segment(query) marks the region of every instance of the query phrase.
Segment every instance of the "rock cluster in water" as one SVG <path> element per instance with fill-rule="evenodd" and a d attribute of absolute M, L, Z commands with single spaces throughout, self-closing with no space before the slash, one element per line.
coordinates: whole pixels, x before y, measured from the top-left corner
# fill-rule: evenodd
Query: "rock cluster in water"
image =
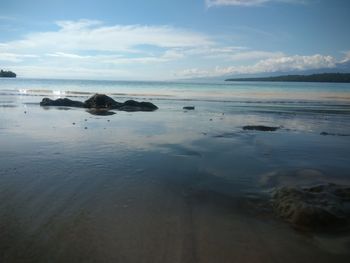
<path fill-rule="evenodd" d="M 123 103 L 118 102 L 106 95 L 102 94 L 95 94 L 84 102 L 71 100 L 67 98 L 53 100 L 48 98 L 44 98 L 40 103 L 41 106 L 56 106 L 75 107 L 79 107 L 93 109 L 103 109 L 107 110 L 114 109 L 122 111 L 129 111 L 127 112 L 136 111 L 154 111 L 158 109 L 158 107 L 152 103 L 148 102 L 139 102 L 132 100 L 128 100 Z"/>
<path fill-rule="evenodd" d="M 332 228 L 338 228 L 348 226 L 350 217 L 350 187 L 347 187 L 334 184 L 325 184 L 307 188 L 295 187 L 283 187 L 276 190 L 273 195 L 272 202 L 274 210 L 277 214 L 279 216 L 297 228 L 311 230 L 326 230 Z"/>

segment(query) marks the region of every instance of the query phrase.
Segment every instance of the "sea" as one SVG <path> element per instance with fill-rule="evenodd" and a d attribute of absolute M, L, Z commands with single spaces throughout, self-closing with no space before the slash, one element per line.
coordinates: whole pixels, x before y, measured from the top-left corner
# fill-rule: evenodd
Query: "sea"
<path fill-rule="evenodd" d="M 78 95 L 85 95 L 97 93 L 106 93 L 114 96 L 127 97 L 144 97 L 162 99 L 204 100 L 213 101 L 217 100 L 224 101 L 253 101 L 282 100 L 287 102 L 318 101 L 333 100 L 348 101 L 350 84 L 346 83 L 302 83 L 280 82 L 238 82 L 212 81 L 208 82 L 202 81 L 180 81 L 176 82 L 126 81 L 81 80 L 34 79 L 0 79 L 0 91 L 4 94 L 33 95 L 67 96 Z"/>
<path fill-rule="evenodd" d="M 327 233 L 300 232 L 274 214 L 270 204 L 271 193 L 279 187 L 300 187 L 331 183 L 350 185 L 350 84 L 318 83 L 192 81 L 160 82 L 33 79 L 0 79 L 0 262 L 265 262 L 310 262 L 310 258 L 318 262 L 348 262 L 350 237 L 349 232 Z M 114 115 L 101 116 L 82 108 L 60 107 L 41 107 L 39 103 L 45 96 L 54 99 L 66 97 L 83 102 L 95 93 L 104 93 L 121 102 L 130 99 L 153 102 L 159 109 L 153 112 L 126 112 L 113 110 Z M 262 125 L 276 128 L 276 131 L 244 130 L 246 125 L 255 126 Z M 195 110 L 184 110 L 183 106 L 194 106 Z"/>

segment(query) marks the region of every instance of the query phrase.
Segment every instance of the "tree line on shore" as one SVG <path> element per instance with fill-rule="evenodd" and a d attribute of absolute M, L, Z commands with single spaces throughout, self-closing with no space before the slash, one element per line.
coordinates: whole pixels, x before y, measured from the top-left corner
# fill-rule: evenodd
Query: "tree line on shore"
<path fill-rule="evenodd" d="M 322 82 L 343 83 L 350 83 L 350 73 L 321 73 L 323 74 L 301 75 L 285 75 L 272 77 L 268 77 L 246 78 L 234 78 L 226 79 L 226 81 L 261 81 L 282 82 Z"/>
<path fill-rule="evenodd" d="M 0 73 L 0 77 L 15 78 L 16 78 L 16 73 L 15 73 L 11 71 L 7 71 L 1 70 Z"/>

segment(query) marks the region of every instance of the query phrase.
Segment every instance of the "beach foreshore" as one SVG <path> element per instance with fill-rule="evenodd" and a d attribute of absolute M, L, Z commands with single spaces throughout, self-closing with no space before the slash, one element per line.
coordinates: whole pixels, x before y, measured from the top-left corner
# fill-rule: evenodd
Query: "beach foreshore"
<path fill-rule="evenodd" d="M 245 103 L 174 100 L 151 100 L 160 108 L 153 112 L 128 112 L 118 111 L 113 115 L 104 116 L 91 114 L 85 108 L 59 107 L 40 108 L 41 96 L 4 96 L 0 98 L 0 230 L 0 262 L 240 262 L 319 262 L 347 262 L 349 256 L 350 232 L 346 226 L 336 225 L 325 229 L 299 228 L 275 211 L 272 197 L 277 189 L 310 189 L 314 186 L 332 183 L 341 186 L 350 185 L 349 171 L 350 147 L 349 137 L 337 135 L 349 133 L 350 105 L 342 103 L 297 103 L 289 104 L 278 102 Z M 186 106 L 195 108 L 186 110 Z"/>

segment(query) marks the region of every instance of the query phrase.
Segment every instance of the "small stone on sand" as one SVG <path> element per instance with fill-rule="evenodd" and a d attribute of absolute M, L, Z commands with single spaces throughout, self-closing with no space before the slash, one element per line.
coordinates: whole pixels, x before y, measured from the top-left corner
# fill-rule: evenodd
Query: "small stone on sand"
<path fill-rule="evenodd" d="M 183 109 L 186 110 L 195 110 L 195 106 L 184 106 Z"/>
<path fill-rule="evenodd" d="M 260 125 L 246 125 L 248 126 L 243 126 L 243 130 L 258 131 L 275 131 L 281 128 L 279 127 L 275 127 Z"/>

